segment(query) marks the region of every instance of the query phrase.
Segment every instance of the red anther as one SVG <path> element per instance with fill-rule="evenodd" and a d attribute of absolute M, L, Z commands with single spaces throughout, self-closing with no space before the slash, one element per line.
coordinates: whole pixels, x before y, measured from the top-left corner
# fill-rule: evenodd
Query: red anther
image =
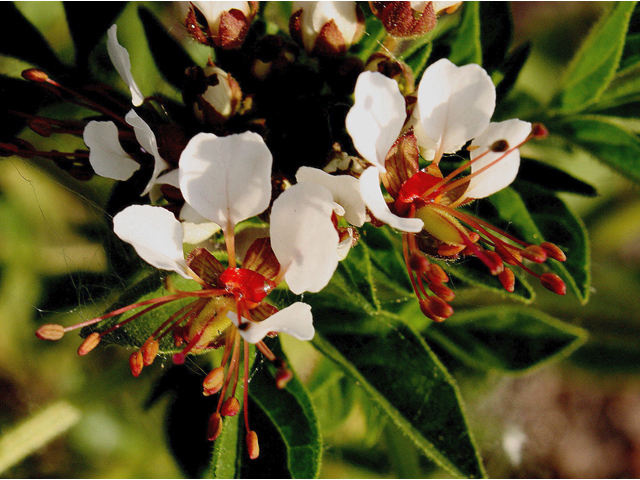
<path fill-rule="evenodd" d="M 46 82 L 49 78 L 47 74 L 41 70 L 36 68 L 30 68 L 32 69 L 27 69 L 22 72 L 21 75 L 25 80 L 41 83 Z"/>
<path fill-rule="evenodd" d="M 469 232 L 467 236 L 469 240 L 473 243 L 477 243 L 479 241 L 480 237 L 480 236 L 478 233 L 474 232 Z"/>
<path fill-rule="evenodd" d="M 451 316 L 454 312 L 452 307 L 447 302 L 436 296 L 430 296 L 420 300 L 420 308 L 424 315 L 435 321 L 441 321 Z"/>
<path fill-rule="evenodd" d="M 138 377 L 142 370 L 144 365 L 143 356 L 139 351 L 135 351 L 137 352 L 132 353 L 129 359 L 129 363 L 130 369 L 134 377 Z"/>
<path fill-rule="evenodd" d="M 2 143 L 4 142 L 0 143 L 0 157 L 8 157 L 21 154 L 20 153 L 20 148 L 15 145 L 11 143 Z"/>
<path fill-rule="evenodd" d="M 39 135 L 45 137 L 50 137 L 53 131 L 52 132 L 51 124 L 45 120 L 38 118 L 33 118 L 28 121 L 29 128 Z"/>
<path fill-rule="evenodd" d="M 293 377 L 293 373 L 290 369 L 286 368 L 280 368 L 276 374 L 276 386 L 279 390 L 285 388 L 288 383 Z"/>
<path fill-rule="evenodd" d="M 531 261 L 538 263 L 544 263 L 547 259 L 547 254 L 545 250 L 540 246 L 534 245 L 530 245 L 521 251 L 521 256 Z"/>
<path fill-rule="evenodd" d="M 496 243 L 494 251 L 502 258 L 504 262 L 510 265 L 518 265 L 518 263 L 522 261 L 522 255 L 516 250 L 512 248 L 506 246 L 502 244 Z"/>
<path fill-rule="evenodd" d="M 496 141 L 489 147 L 492 152 L 496 152 L 498 153 L 507 151 L 509 148 L 509 144 L 507 140 L 502 139 Z"/>
<path fill-rule="evenodd" d="M 414 252 L 411 256 L 409 260 L 409 267 L 413 270 L 417 272 L 424 272 L 428 269 L 431 264 L 425 256 L 420 253 Z"/>
<path fill-rule="evenodd" d="M 212 395 L 220 391 L 223 385 L 224 381 L 224 368 L 221 366 L 212 370 L 205 378 L 203 382 L 203 394 L 206 396 Z"/>
<path fill-rule="evenodd" d="M 558 261 L 562 262 L 566 261 L 566 256 L 564 252 L 558 247 L 554 244 L 549 242 L 544 242 L 539 246 L 546 252 L 549 257 Z"/>
<path fill-rule="evenodd" d="M 215 441 L 219 436 L 222 431 L 223 423 L 222 418 L 219 412 L 215 412 L 210 418 L 208 425 L 207 437 L 209 441 Z"/>
<path fill-rule="evenodd" d="M 532 127 L 531 134 L 532 137 L 536 139 L 543 139 L 547 137 L 549 133 L 548 129 L 542 124 L 540 123 L 534 123 Z"/>
<path fill-rule="evenodd" d="M 429 284 L 429 289 L 434 293 L 440 298 L 446 302 L 452 301 L 455 297 L 455 293 L 449 288 L 444 285 L 439 283 Z"/>
<path fill-rule="evenodd" d="M 95 348 L 99 344 L 101 339 L 99 333 L 94 332 L 87 336 L 80 346 L 77 351 L 78 355 L 83 356 L 87 354 Z"/>
<path fill-rule="evenodd" d="M 554 293 L 561 295 L 566 295 L 566 285 L 562 279 L 557 275 L 553 273 L 546 273 L 540 276 L 540 281 L 543 286 Z"/>
<path fill-rule="evenodd" d="M 258 458 L 259 454 L 259 446 L 257 434 L 253 431 L 249 431 L 246 437 L 247 448 L 250 459 L 254 459 Z"/>
<path fill-rule="evenodd" d="M 234 296 L 239 297 L 251 302 L 259 303 L 266 297 L 269 292 L 275 288 L 275 284 L 271 281 L 255 271 L 243 268 L 227 268 L 219 277 L 219 281 L 223 283 L 225 286 Z"/>
<path fill-rule="evenodd" d="M 152 364 L 158 353 L 159 349 L 159 342 L 156 340 L 149 340 L 141 347 L 141 352 L 143 356 L 143 360 L 144 366 L 148 366 Z"/>
<path fill-rule="evenodd" d="M 234 416 L 238 414 L 240 410 L 240 404 L 237 398 L 232 396 L 226 399 L 223 404 L 220 412 L 223 417 L 229 417 Z"/>
<path fill-rule="evenodd" d="M 492 265 L 487 265 L 492 275 L 498 275 L 504 271 L 504 263 L 501 257 L 496 252 L 488 250 L 483 251 L 485 255 L 489 260 Z"/>
<path fill-rule="evenodd" d="M 512 270 L 506 268 L 498 275 L 498 279 L 499 279 L 504 289 L 512 294 L 515 289 L 515 276 Z"/>
<path fill-rule="evenodd" d="M 438 255 L 445 257 L 449 257 L 454 256 L 458 254 L 465 249 L 465 245 L 440 245 L 437 250 Z"/>
<path fill-rule="evenodd" d="M 53 341 L 61 339 L 65 333 L 64 329 L 61 325 L 55 324 L 45 324 L 40 327 L 36 332 L 36 336 L 41 339 Z"/>
<path fill-rule="evenodd" d="M 442 268 L 438 264 L 433 263 L 428 266 L 430 267 L 424 272 L 424 274 L 429 283 L 445 283 L 449 281 L 449 278 Z"/>

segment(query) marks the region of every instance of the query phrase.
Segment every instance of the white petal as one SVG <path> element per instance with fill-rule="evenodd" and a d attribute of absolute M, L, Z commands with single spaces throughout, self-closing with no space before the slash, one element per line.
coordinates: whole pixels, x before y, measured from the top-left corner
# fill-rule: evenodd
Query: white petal
<path fill-rule="evenodd" d="M 300 21 L 302 38 L 304 45 L 307 50 L 311 50 L 315 46 L 315 42 L 318 36 L 325 24 L 333 20 L 338 30 L 342 35 L 347 46 L 351 45 L 358 31 L 358 25 L 356 3 L 352 1 L 303 1 L 299 2 L 293 2 L 292 12 L 303 10 Z"/>
<path fill-rule="evenodd" d="M 271 195 L 271 176 L 272 156 L 261 136 L 252 131 L 223 137 L 208 133 L 200 133 L 191 139 L 180 157 L 180 187 L 186 201 L 203 217 L 220 225 L 224 231 L 232 232 L 235 225 L 241 221 L 259 214 L 269 206 Z"/>
<path fill-rule="evenodd" d="M 446 59 L 442 59 L 429 66 L 423 76 L 418 89 L 418 101 L 420 118 L 425 134 L 437 144 L 440 153 L 452 153 L 457 151 L 467 142 L 482 132 L 487 126 L 494 111 L 496 97 L 495 88 L 487 72 L 480 65 L 472 64 L 458 67 Z"/>
<path fill-rule="evenodd" d="M 128 124 L 132 126 L 137 140 L 144 150 L 154 157 L 154 169 L 150 179 L 142 194 L 145 195 L 151 190 L 161 172 L 168 168 L 167 162 L 160 156 L 155 135 L 147 123 L 133 110 L 130 110 L 125 117 Z"/>
<path fill-rule="evenodd" d="M 406 118 L 405 101 L 396 82 L 377 72 L 365 71 L 359 75 L 354 92 L 355 101 L 346 118 L 346 128 L 352 139 L 355 147 L 362 157 L 385 172 L 385 158 L 393 144 L 399 136 Z"/>
<path fill-rule="evenodd" d="M 183 252 L 183 230 L 181 225 L 171 212 L 161 207 L 142 205 L 132 205 L 115 215 L 113 221 L 115 234 L 124 241 L 130 243 L 141 258 L 156 268 L 173 271 L 188 279 L 193 278 L 189 275 Z"/>
<path fill-rule="evenodd" d="M 344 214 L 342 214 L 349 223 L 360 228 L 364 224 L 366 217 L 366 208 L 360 192 L 359 184 L 357 179 L 349 175 L 331 175 L 319 169 L 308 167 L 300 167 L 296 174 L 296 178 L 298 182 L 308 182 L 324 186 L 332 193 L 334 202 L 335 202 L 344 208 Z"/>
<path fill-rule="evenodd" d="M 251 322 L 245 319 L 247 327 L 238 330 L 244 340 L 250 343 L 258 343 L 270 332 L 285 333 L 303 341 L 311 340 L 314 336 L 315 332 L 312 321 L 311 307 L 307 304 L 301 302 L 297 302 L 277 312 L 261 322 Z M 238 318 L 235 312 L 230 311 L 226 314 L 232 321 L 238 327 Z"/>
<path fill-rule="evenodd" d="M 285 272 L 285 278 L 291 291 L 296 294 L 306 292 L 318 292 L 329 282 L 338 264 L 338 249 L 339 237 L 331 219 L 333 204 L 331 192 L 324 187 L 310 183 L 300 183 L 284 191 L 275 201 L 271 212 L 270 231 L 272 249 Z"/>
<path fill-rule="evenodd" d="M 404 232 L 413 233 L 419 233 L 423 228 L 424 224 L 421 219 L 399 217 L 391 212 L 385 200 L 380 186 L 379 173 L 377 169 L 373 168 L 369 168 L 360 176 L 360 185 L 361 193 L 366 205 L 376 219 L 394 228 Z"/>
<path fill-rule="evenodd" d="M 131 74 L 131 67 L 130 58 L 127 50 L 118 43 L 117 36 L 117 26 L 114 24 L 108 31 L 108 36 L 107 47 L 109 55 L 113 64 L 120 76 L 130 89 L 132 97 L 132 102 L 134 106 L 139 106 L 144 102 L 144 97 Z"/>
<path fill-rule="evenodd" d="M 208 239 L 214 234 L 220 231 L 220 226 L 213 222 L 210 222 L 195 211 L 186 201 L 180 212 L 179 218 L 183 220 L 182 224 L 184 232 L 183 242 L 194 245 L 198 244 Z"/>
<path fill-rule="evenodd" d="M 353 229 L 348 227 L 348 235 L 344 239 L 339 242 L 338 247 L 338 257 L 339 261 L 344 260 L 347 256 L 350 250 L 353 245 Z"/>
<path fill-rule="evenodd" d="M 118 180 L 127 180 L 139 169 L 140 165 L 131 158 L 122 148 L 119 141 L 118 130 L 115 124 L 110 121 L 105 122 L 91 121 L 86 126 L 83 133 L 83 139 L 90 151 L 89 156 L 89 161 L 95 172 L 97 174 L 103 177 Z"/>
<path fill-rule="evenodd" d="M 484 198 L 508 186 L 516 178 L 520 163 L 520 157 L 518 148 L 509 153 L 489 151 L 491 145 L 500 140 L 507 140 L 510 149 L 525 141 L 531 131 L 531 124 L 517 119 L 512 119 L 506 121 L 490 124 L 487 129 L 472 142 L 471 147 L 479 146 L 472 150 L 470 156 L 472 160 L 484 154 L 481 159 L 471 165 L 471 173 L 476 172 L 501 157 L 500 161 L 481 173 L 471 178 L 469 185 L 464 195 L 471 198 Z"/>

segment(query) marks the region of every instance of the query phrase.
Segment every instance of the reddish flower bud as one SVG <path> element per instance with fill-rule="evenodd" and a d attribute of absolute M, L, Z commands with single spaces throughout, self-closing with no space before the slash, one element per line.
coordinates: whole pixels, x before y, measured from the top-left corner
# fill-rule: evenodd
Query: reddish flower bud
<path fill-rule="evenodd" d="M 455 297 L 455 293 L 451 289 L 440 283 L 430 284 L 428 288 L 440 298 L 446 302 L 452 301 Z"/>
<path fill-rule="evenodd" d="M 39 328 L 36 332 L 36 336 L 41 339 L 53 341 L 61 339 L 65 333 L 64 329 L 61 325 L 55 324 L 45 324 Z"/>
<path fill-rule="evenodd" d="M 210 418 L 208 425 L 207 437 L 209 441 L 215 441 L 219 436 L 222 431 L 223 423 L 220 413 L 215 412 Z"/>
<path fill-rule="evenodd" d="M 566 295 L 566 286 L 563 280 L 557 275 L 553 273 L 546 273 L 540 276 L 540 281 L 543 286 L 554 293 L 561 295 Z"/>
<path fill-rule="evenodd" d="M 436 14 L 434 10 L 433 2 L 424 2 L 424 8 L 415 9 L 411 6 L 413 2 L 407 1 L 370 1 L 369 3 L 373 14 L 380 19 L 388 33 L 396 37 L 414 37 L 424 35 L 433 29 L 436 24 Z"/>
<path fill-rule="evenodd" d="M 206 376 L 203 382 L 203 394 L 206 396 L 212 395 L 220 391 L 223 385 L 224 381 L 224 369 L 222 366 L 214 369 Z"/>
<path fill-rule="evenodd" d="M 286 368 L 281 368 L 283 369 L 279 369 L 276 375 L 276 385 L 279 390 L 285 388 L 288 383 L 293 377 L 293 373 L 290 369 Z"/>
<path fill-rule="evenodd" d="M 142 352 L 144 366 L 148 366 L 152 364 L 158 353 L 159 349 L 159 342 L 156 340 L 149 340 L 141 347 L 141 354 Z"/>
<path fill-rule="evenodd" d="M 498 279 L 499 279 L 504 289 L 512 294 L 515 289 L 515 276 L 512 270 L 506 268 L 498 275 Z"/>
<path fill-rule="evenodd" d="M 203 69 L 199 67 L 193 67 L 187 70 L 187 79 L 185 91 L 185 102 L 193 104 L 195 114 L 201 122 L 212 125 L 220 125 L 236 113 L 242 102 L 242 92 L 238 83 L 231 75 L 211 63 Z"/>
<path fill-rule="evenodd" d="M 537 263 L 541 263 L 545 262 L 547 258 L 547 254 L 545 250 L 541 247 L 536 245 L 530 245 L 521 251 L 521 256 L 529 260 Z"/>
<path fill-rule="evenodd" d="M 564 252 L 558 247 L 554 243 L 544 242 L 540 246 L 546 253 L 549 257 L 558 261 L 562 262 L 566 261 L 566 256 Z"/>
<path fill-rule="evenodd" d="M 259 454 L 259 446 L 257 434 L 253 431 L 249 431 L 246 437 L 247 448 L 250 459 L 254 459 L 258 458 Z"/>
<path fill-rule="evenodd" d="M 355 2 L 346 2 L 322 1 L 320 2 L 294 2 L 289 27 L 291 37 L 308 52 L 315 55 L 326 57 L 332 57 L 344 55 L 351 45 L 357 42 L 364 32 L 364 15 Z"/>
<path fill-rule="evenodd" d="M 101 338 L 99 333 L 93 332 L 87 337 L 85 339 L 82 343 L 78 349 L 78 355 L 83 356 L 87 354 L 95 348 L 100 342 Z"/>
<path fill-rule="evenodd" d="M 21 75 L 25 80 L 41 83 L 46 82 L 49 78 L 47 74 L 41 70 L 36 68 L 32 68 L 23 71 Z"/>
<path fill-rule="evenodd" d="M 188 10 L 183 8 L 181 14 L 184 19 L 184 23 L 190 35 L 198 42 L 224 49 L 235 49 L 241 46 L 248 32 L 250 26 L 257 12 L 257 2 L 220 2 L 194 1 L 188 3 Z"/>
<path fill-rule="evenodd" d="M 238 399 L 235 397 L 228 397 L 223 404 L 220 412 L 223 417 L 229 417 L 234 416 L 238 414 L 240 410 L 240 405 Z"/>
<path fill-rule="evenodd" d="M 135 351 L 137 352 L 132 353 L 129 359 L 129 363 L 130 369 L 134 377 L 138 377 L 142 370 L 144 365 L 143 356 L 139 351 Z"/>

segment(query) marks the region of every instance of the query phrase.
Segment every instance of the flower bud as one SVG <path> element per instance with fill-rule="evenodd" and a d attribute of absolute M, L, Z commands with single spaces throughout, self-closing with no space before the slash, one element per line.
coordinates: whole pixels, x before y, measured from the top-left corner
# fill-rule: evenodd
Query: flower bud
<path fill-rule="evenodd" d="M 344 55 L 349 48 L 360 39 L 364 31 L 364 15 L 355 2 L 348 1 L 344 2 L 322 1 L 318 2 L 294 2 L 289 27 L 291 37 L 308 52 L 315 55 L 326 57 L 332 57 Z"/>
<path fill-rule="evenodd" d="M 195 114 L 201 122 L 211 125 L 220 125 L 237 112 L 242 100 L 242 92 L 238 83 L 233 77 L 223 70 L 211 63 L 203 69 L 199 67 L 192 67 L 186 71 L 187 79 L 184 95 L 185 103 L 190 103 L 194 105 Z"/>
<path fill-rule="evenodd" d="M 386 52 L 376 52 L 370 56 L 366 63 L 365 70 L 370 71 L 376 71 L 388 77 L 397 81 L 401 92 L 406 95 L 415 91 L 415 79 L 412 70 L 406 63 L 399 60 L 393 56 Z"/>
<path fill-rule="evenodd" d="M 388 33 L 395 37 L 414 37 L 424 35 L 433 29 L 436 24 L 436 13 L 434 9 L 434 2 L 386 1 L 370 1 L 369 3 L 373 14 L 380 19 Z"/>
<path fill-rule="evenodd" d="M 241 1 L 194 1 L 192 2 L 181 2 L 181 15 L 184 19 L 184 23 L 190 35 L 198 42 L 224 49 L 235 49 L 241 46 L 248 32 L 250 26 L 258 10 L 257 2 Z"/>

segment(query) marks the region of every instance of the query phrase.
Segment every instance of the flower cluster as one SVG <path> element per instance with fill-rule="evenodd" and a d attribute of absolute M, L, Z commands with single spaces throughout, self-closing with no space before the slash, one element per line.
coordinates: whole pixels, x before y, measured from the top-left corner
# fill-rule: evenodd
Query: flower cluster
<path fill-rule="evenodd" d="M 272 352 L 263 338 L 283 332 L 305 341 L 315 336 L 311 306 L 299 300 L 280 310 L 273 305 L 271 291 L 285 288 L 297 295 L 319 292 L 329 283 L 337 267 L 358 240 L 358 229 L 367 222 L 400 230 L 408 275 L 424 315 L 437 322 L 452 316 L 454 293 L 447 285 L 448 276 L 436 260 L 453 261 L 465 256 L 478 258 L 510 293 L 515 289 L 514 265 L 535 276 L 549 290 L 564 295 L 565 284 L 555 273 L 537 273 L 526 262 L 543 263 L 549 258 L 564 262 L 565 254 L 551 242 L 531 246 L 460 208 L 503 189 L 515 179 L 520 164 L 519 148 L 530 139 L 545 137 L 544 127 L 515 119 L 491 123 L 497 95 L 490 77 L 480 65 L 457 66 L 444 58 L 427 67 L 416 90 L 410 68 L 388 53 L 375 53 L 365 65 L 347 52 L 363 35 L 364 14 L 356 2 L 294 2 L 289 23 L 290 40 L 278 35 L 251 35 L 252 23 L 258 12 L 257 2 L 181 2 L 178 10 L 187 32 L 197 41 L 214 48 L 216 61 L 188 68 L 183 76 L 183 106 L 173 118 L 164 98 L 144 95 L 132 75 L 129 53 L 118 42 L 116 25 L 108 29 L 107 48 L 113 65 L 130 92 L 130 100 L 105 87 L 71 89 L 36 68 L 23 72 L 23 77 L 57 96 L 96 113 L 83 121 L 70 122 L 25 115 L 31 128 L 45 137 L 57 132 L 81 136 L 89 150 L 70 153 L 37 151 L 23 140 L 0 145 L 3 154 L 48 157 L 77 178 L 88 179 L 94 174 L 126 183 L 149 204 L 125 206 L 113 216 L 113 231 L 152 266 L 195 282 L 193 290 L 170 290 L 167 295 L 137 302 L 72 326 L 46 324 L 37 331 L 38 337 L 55 341 L 71 330 L 93 326 L 77 352 L 83 356 L 95 348 L 106 335 L 162 306 L 180 301 L 180 305 L 130 356 L 131 372 L 137 377 L 160 353 L 161 340 L 171 338 L 177 351 L 171 360 L 180 365 L 188 354 L 223 348 L 222 361 L 203 381 L 203 395 L 219 394 L 218 406 L 210 419 L 208 439 L 215 440 L 223 430 L 223 418 L 241 413 L 237 392 L 241 369 L 247 449 L 251 458 L 259 456 L 258 436 L 249 426 L 248 403 L 250 344 L 277 366 L 276 385 L 282 389 L 293 376 L 285 361 Z M 438 14 L 454 12 L 459 2 L 370 2 L 372 11 L 393 38 L 421 36 L 433 29 Z M 236 226 L 256 216 L 269 225 L 250 236 L 236 235 Z M 220 250 L 213 253 L 202 246 L 220 231 Z M 123 318 L 103 329 L 105 319 L 115 319 Z M 441 167 L 450 160 L 456 164 L 448 171 Z"/>

